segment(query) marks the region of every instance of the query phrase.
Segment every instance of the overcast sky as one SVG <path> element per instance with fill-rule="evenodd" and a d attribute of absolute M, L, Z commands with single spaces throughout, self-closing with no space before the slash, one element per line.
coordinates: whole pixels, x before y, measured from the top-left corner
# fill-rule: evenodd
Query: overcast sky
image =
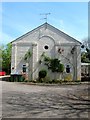
<path fill-rule="evenodd" d="M 3 44 L 6 44 L 10 42 L 24 34 L 29 31 L 37 27 L 45 22 L 43 15 L 40 15 L 40 13 L 50 13 L 52 14 L 48 15 L 48 23 L 63 31 L 73 37 L 80 41 L 88 36 L 88 2 L 33 2 L 35 3 L 29 2 L 3 2 L 2 5 L 2 9 L 0 9 L 0 13 L 2 13 L 2 36 L 0 39 L 1 39 Z"/>

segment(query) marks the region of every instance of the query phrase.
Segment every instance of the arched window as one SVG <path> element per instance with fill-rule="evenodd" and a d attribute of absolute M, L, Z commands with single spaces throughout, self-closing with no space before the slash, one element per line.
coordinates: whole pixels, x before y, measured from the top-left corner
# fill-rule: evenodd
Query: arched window
<path fill-rule="evenodd" d="M 68 64 L 66 67 L 66 72 L 69 73 L 70 73 L 70 66 Z"/>
<path fill-rule="evenodd" d="M 24 73 L 25 71 L 26 73 L 26 65 L 23 65 L 22 69 Z"/>

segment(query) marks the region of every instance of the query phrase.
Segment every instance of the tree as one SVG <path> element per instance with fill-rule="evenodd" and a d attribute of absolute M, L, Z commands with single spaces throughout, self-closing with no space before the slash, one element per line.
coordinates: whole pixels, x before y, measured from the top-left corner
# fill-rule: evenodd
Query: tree
<path fill-rule="evenodd" d="M 81 62 L 90 63 L 90 41 L 89 40 L 85 38 L 84 40 L 83 38 L 83 42 L 81 47 L 82 49 L 81 58 Z"/>
<path fill-rule="evenodd" d="M 2 53 L 4 46 L 0 46 L 0 70 L 2 70 Z"/>
<path fill-rule="evenodd" d="M 90 49 L 86 48 L 87 54 L 86 56 L 89 60 L 90 62 Z"/>
<path fill-rule="evenodd" d="M 5 46 L 2 45 L 0 48 L 0 57 L 2 64 L 2 70 L 6 72 L 8 74 L 10 74 L 11 70 L 11 50 L 12 46 L 10 42 L 9 44 L 8 44 Z"/>

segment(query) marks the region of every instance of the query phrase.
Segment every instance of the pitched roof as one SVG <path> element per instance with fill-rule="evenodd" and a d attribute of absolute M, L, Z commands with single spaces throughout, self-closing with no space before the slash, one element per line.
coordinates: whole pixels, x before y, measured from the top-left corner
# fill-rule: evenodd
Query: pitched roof
<path fill-rule="evenodd" d="M 51 25 L 46 22 L 45 23 L 30 31 L 24 34 L 11 42 L 12 43 L 23 38 L 24 37 L 28 36 L 28 35 L 42 27 L 47 25 L 47 27 L 50 27 L 57 30 L 59 32 L 65 36 L 69 37 L 70 38 L 74 41 L 79 42 L 77 43 L 81 44 L 81 42 L 72 37 L 64 32 Z"/>

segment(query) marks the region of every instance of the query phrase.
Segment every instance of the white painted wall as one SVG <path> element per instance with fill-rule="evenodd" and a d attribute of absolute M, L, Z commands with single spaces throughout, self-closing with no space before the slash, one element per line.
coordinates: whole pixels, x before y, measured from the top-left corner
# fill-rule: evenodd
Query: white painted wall
<path fill-rule="evenodd" d="M 78 79 L 80 79 L 81 69 L 81 64 L 80 47 L 80 43 L 75 40 L 69 36 L 63 33 L 51 26 L 47 24 L 45 24 L 40 27 L 39 27 L 31 32 L 19 38 L 15 41 L 12 44 L 12 58 L 11 69 L 11 74 L 17 73 L 20 74 L 22 70 L 22 65 L 27 63 L 24 60 L 24 56 L 26 52 L 27 52 L 29 48 L 33 54 L 31 59 L 32 59 L 30 71 L 32 72 L 32 76 L 31 74 L 32 79 L 36 79 L 38 76 L 38 74 L 39 70 L 43 69 L 43 68 L 48 70 L 46 66 L 42 65 L 41 66 L 38 62 L 42 53 L 45 52 L 46 55 L 52 58 L 55 57 L 59 58 L 62 61 L 60 62 L 66 65 L 72 63 L 74 65 L 76 65 L 75 70 L 76 71 L 75 73 Z M 73 55 L 71 55 L 71 50 L 74 45 L 78 45 L 76 53 Z M 63 54 L 61 55 L 57 53 L 58 48 L 63 48 L 64 50 Z M 51 78 L 55 77 L 56 76 L 49 71 L 48 74 Z M 46 45 L 48 45 L 48 50 L 47 50 L 43 47 Z M 74 73 L 73 68 L 71 64 L 71 66 L 72 74 Z M 65 59 L 65 57 L 67 58 L 69 59 Z M 32 45 L 35 44 L 34 46 Z M 13 68 L 14 66 L 14 69 L 12 69 Z M 75 77 L 74 79 L 76 79 Z"/>

